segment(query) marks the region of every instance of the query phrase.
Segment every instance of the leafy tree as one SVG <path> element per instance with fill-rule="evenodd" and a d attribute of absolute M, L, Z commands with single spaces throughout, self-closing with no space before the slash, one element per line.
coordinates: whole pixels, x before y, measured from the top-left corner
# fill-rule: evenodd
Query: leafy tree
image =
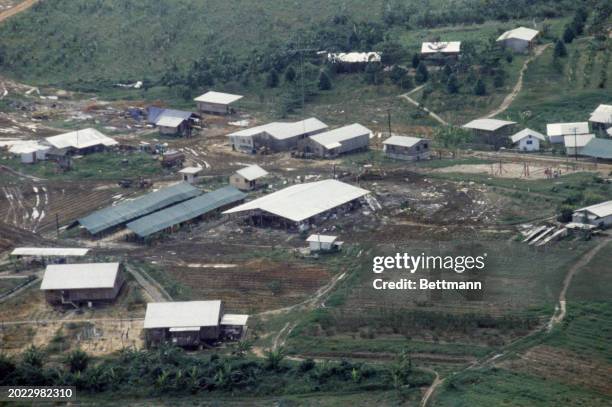
<path fill-rule="evenodd" d="M 381 56 L 381 60 L 382 64 L 387 65 L 395 65 L 401 61 L 405 53 L 403 46 L 397 41 L 384 41 L 380 46 Z"/>
<path fill-rule="evenodd" d="M 412 67 L 416 69 L 419 66 L 420 62 L 420 55 L 417 53 L 415 53 L 412 58 Z"/>
<path fill-rule="evenodd" d="M 559 212 L 558 217 L 557 215 L 557 220 L 564 223 L 571 222 L 573 213 L 574 212 L 572 208 L 572 207 L 567 206 L 563 206 Z"/>
<path fill-rule="evenodd" d="M 407 383 L 409 377 L 412 373 L 412 361 L 409 353 L 407 350 L 403 350 L 400 354 L 397 361 L 392 365 L 390 369 L 390 373 L 393 383 L 394 388 L 398 390 Z"/>
<path fill-rule="evenodd" d="M 405 90 L 409 90 L 413 88 L 414 88 L 414 83 L 412 77 L 408 75 L 405 75 L 401 81 L 400 83 L 400 87 Z"/>
<path fill-rule="evenodd" d="M 567 43 L 571 43 L 574 39 L 575 37 L 575 33 L 573 29 L 568 24 L 565 29 L 563 35 L 563 42 Z"/>
<path fill-rule="evenodd" d="M 0 354 L 0 383 L 6 384 L 7 378 L 16 370 L 16 366 L 13 360 L 4 354 Z"/>
<path fill-rule="evenodd" d="M 567 50 L 563 42 L 559 39 L 556 43 L 555 45 L 554 52 L 554 57 L 559 58 L 561 58 L 567 56 Z"/>
<path fill-rule="evenodd" d="M 333 87 L 332 86 L 331 80 L 328 74 L 323 70 L 322 70 L 319 75 L 318 82 L 318 88 L 321 90 L 329 90 Z"/>
<path fill-rule="evenodd" d="M 416 70 L 415 79 L 418 84 L 421 84 L 427 82 L 429 75 L 426 65 L 422 62 L 420 62 Z"/>
<path fill-rule="evenodd" d="M 285 71 L 284 77 L 285 81 L 291 83 L 292 81 L 293 83 L 296 78 L 296 73 L 295 69 L 291 66 L 289 66 Z"/>
<path fill-rule="evenodd" d="M 22 362 L 27 365 L 39 368 L 43 366 L 44 358 L 43 352 L 38 348 L 32 345 L 26 349 L 22 356 Z"/>
<path fill-rule="evenodd" d="M 285 356 L 284 349 L 281 347 L 277 349 L 269 349 L 265 351 L 266 359 L 266 365 L 268 369 L 273 370 L 279 370 L 281 363 Z"/>
<path fill-rule="evenodd" d="M 474 94 L 480 96 L 486 95 L 486 87 L 484 82 L 482 79 L 478 79 L 474 87 Z"/>
<path fill-rule="evenodd" d="M 493 79 L 493 86 L 496 88 L 500 88 L 504 86 L 505 82 L 505 77 L 504 72 L 500 70 L 495 75 Z"/>
<path fill-rule="evenodd" d="M 373 62 L 366 64 L 365 71 L 365 82 L 369 84 L 373 84 L 377 85 L 382 84 L 384 79 L 382 66 L 380 63 Z"/>
<path fill-rule="evenodd" d="M 407 73 L 406 69 L 403 68 L 399 66 L 395 65 L 391 70 L 389 74 L 389 76 L 391 80 L 394 84 L 399 85 Z"/>
<path fill-rule="evenodd" d="M 450 126 L 437 127 L 434 133 L 434 138 L 440 142 L 445 148 L 455 148 L 471 141 L 472 139 L 472 133 L 468 130 L 461 128 Z"/>
<path fill-rule="evenodd" d="M 447 90 L 450 94 L 454 94 L 458 93 L 459 89 L 459 86 L 457 78 L 455 74 L 450 74 L 447 81 Z"/>
<path fill-rule="evenodd" d="M 446 78 L 450 77 L 450 76 L 452 73 L 452 69 L 449 64 L 445 64 L 444 69 L 443 67 L 443 72 Z"/>
<path fill-rule="evenodd" d="M 80 349 L 77 349 L 67 355 L 66 362 L 70 369 L 72 373 L 84 371 L 87 367 L 89 362 L 89 355 Z"/>
<path fill-rule="evenodd" d="M 279 80 L 277 71 L 275 69 L 271 69 L 268 73 L 268 74 L 266 78 L 266 86 L 270 88 L 274 88 L 278 86 Z"/>

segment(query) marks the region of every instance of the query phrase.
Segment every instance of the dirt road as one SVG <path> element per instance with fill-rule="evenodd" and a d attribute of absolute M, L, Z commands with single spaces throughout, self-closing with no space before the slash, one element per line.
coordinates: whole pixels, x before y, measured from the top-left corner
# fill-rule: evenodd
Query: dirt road
<path fill-rule="evenodd" d="M 129 264 L 125 265 L 126 270 L 130 273 L 146 292 L 153 302 L 162 302 L 171 301 L 172 298 L 163 287 L 152 278 L 152 277 L 142 270 L 139 270 Z"/>
<path fill-rule="evenodd" d="M 421 400 L 420 407 L 426 407 L 430 398 L 435 391 L 445 380 L 446 379 L 441 379 L 438 373 L 432 369 L 425 368 L 421 368 L 424 370 L 429 371 L 435 375 L 435 379 L 434 380 L 423 396 Z"/>
<path fill-rule="evenodd" d="M 19 13 L 28 9 L 40 0 L 26 0 L 11 8 L 0 13 L 0 23 L 9 18 Z"/>
<path fill-rule="evenodd" d="M 547 331 L 549 332 L 557 325 L 562 322 L 566 315 L 566 294 L 573 277 L 580 269 L 588 264 L 598 252 L 608 244 L 612 239 L 607 238 L 603 240 L 593 248 L 583 255 L 578 262 L 573 265 L 568 272 L 563 282 L 562 289 L 559 296 L 559 302 L 555 309 L 555 312 L 551 318 L 547 326 Z"/>
<path fill-rule="evenodd" d="M 523 83 L 523 78 L 529 63 L 542 54 L 545 49 L 550 45 L 550 43 L 539 46 L 535 48 L 534 53 L 530 57 L 526 59 L 519 73 L 518 79 L 514 87 L 510 93 L 506 96 L 499 107 L 488 114 L 485 118 L 491 118 L 505 111 L 512 103 L 521 91 Z"/>
<path fill-rule="evenodd" d="M 426 85 L 421 85 L 406 93 L 397 96 L 406 100 L 410 103 L 420 108 L 426 112 L 435 120 L 444 125 L 450 124 L 435 113 L 423 106 L 418 102 L 411 98 L 410 95 L 416 92 L 424 87 Z"/>

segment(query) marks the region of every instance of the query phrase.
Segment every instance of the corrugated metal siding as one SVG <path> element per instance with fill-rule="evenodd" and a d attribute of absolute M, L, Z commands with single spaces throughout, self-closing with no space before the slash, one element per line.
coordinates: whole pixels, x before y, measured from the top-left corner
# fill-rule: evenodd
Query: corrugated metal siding
<path fill-rule="evenodd" d="M 150 193 L 131 201 L 127 201 L 95 212 L 83 218 L 79 219 L 79 223 L 87 229 L 90 233 L 95 234 L 122 224 L 164 208 L 176 203 L 181 202 L 199 195 L 203 192 L 187 183 L 180 183 L 175 185 Z"/>
<path fill-rule="evenodd" d="M 217 209 L 236 202 L 241 201 L 247 196 L 232 186 L 228 186 L 186 201 L 163 210 L 141 218 L 127 224 L 127 228 L 136 234 L 141 237 L 145 237 L 170 227 L 206 214 Z"/>

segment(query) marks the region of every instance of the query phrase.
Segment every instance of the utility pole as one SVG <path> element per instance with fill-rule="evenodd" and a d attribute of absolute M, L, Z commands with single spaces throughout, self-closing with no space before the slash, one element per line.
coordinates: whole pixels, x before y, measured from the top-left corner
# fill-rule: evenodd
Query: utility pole
<path fill-rule="evenodd" d="M 578 150 L 577 141 L 577 130 L 575 126 L 574 128 L 574 138 L 575 143 L 574 147 L 575 157 L 576 162 L 578 159 L 577 148 Z"/>
<path fill-rule="evenodd" d="M 55 218 L 56 222 L 56 232 L 57 238 L 59 241 L 59 216 L 57 212 Z"/>
<path fill-rule="evenodd" d="M 391 108 L 389 108 L 387 109 L 388 117 L 388 129 L 389 137 L 392 136 L 391 127 Z"/>

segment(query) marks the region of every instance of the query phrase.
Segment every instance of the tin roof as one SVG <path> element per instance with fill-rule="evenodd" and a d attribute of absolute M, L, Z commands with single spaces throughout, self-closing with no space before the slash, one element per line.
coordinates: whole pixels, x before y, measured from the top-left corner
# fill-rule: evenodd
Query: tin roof
<path fill-rule="evenodd" d="M 294 185 L 238 206 L 222 213 L 225 214 L 236 213 L 254 210 L 261 210 L 295 222 L 299 222 L 369 194 L 369 191 L 332 179 Z"/>
<path fill-rule="evenodd" d="M 312 234 L 305 240 L 308 242 L 332 243 L 337 240 L 337 236 L 327 235 L 316 234 Z"/>
<path fill-rule="evenodd" d="M 369 137 L 372 131 L 358 123 L 356 123 L 338 128 L 311 136 L 310 139 L 329 149 L 335 148 L 341 146 L 341 143 L 347 140 L 366 135 Z"/>
<path fill-rule="evenodd" d="M 174 302 L 148 303 L 147 306 L 144 324 L 144 329 L 159 328 L 180 328 L 192 330 L 196 327 L 219 326 L 221 307 L 221 300 L 214 300 L 212 301 L 196 301 Z"/>
<path fill-rule="evenodd" d="M 148 215 L 131 222 L 127 223 L 126 227 L 140 237 L 146 237 L 170 227 L 201 216 L 226 205 L 243 200 L 247 196 L 232 186 L 227 186 L 222 188 L 185 201 Z"/>
<path fill-rule="evenodd" d="M 465 128 L 489 131 L 494 131 L 509 125 L 516 124 L 516 122 L 496 119 L 490 119 L 477 119 L 469 122 L 461 127 Z"/>
<path fill-rule="evenodd" d="M 68 256 L 85 256 L 90 250 L 86 248 L 61 248 L 39 247 L 19 247 L 14 249 L 11 253 L 11 255 L 16 256 L 40 256 L 44 257 L 61 256 L 61 257 Z"/>
<path fill-rule="evenodd" d="M 87 229 L 90 233 L 95 234 L 138 218 L 171 205 L 194 197 L 200 195 L 202 191 L 185 182 L 182 182 L 144 195 L 132 200 L 122 202 L 114 206 L 106 207 L 78 220 L 81 225 Z"/>
<path fill-rule="evenodd" d="M 582 150 L 581 155 L 596 158 L 608 159 L 612 159 L 612 140 L 599 138 L 593 138 L 586 144 Z"/>
<path fill-rule="evenodd" d="M 264 169 L 257 165 L 252 165 L 241 169 L 235 172 L 244 178 L 248 181 L 252 181 L 265 176 L 268 175 L 268 172 L 264 170 Z"/>
<path fill-rule="evenodd" d="M 544 141 L 546 137 L 542 134 L 538 132 L 528 128 L 526 128 L 510 136 L 510 137 L 513 143 L 517 143 L 518 142 L 524 138 L 531 136 L 531 137 Z"/>
<path fill-rule="evenodd" d="M 221 320 L 220 324 L 222 325 L 245 326 L 247 325 L 247 320 L 248 322 L 249 315 L 243 314 L 224 314 Z"/>
<path fill-rule="evenodd" d="M 497 41 L 500 41 L 508 39 L 518 39 L 526 41 L 530 41 L 534 39 L 539 33 L 539 31 L 532 29 L 524 27 L 519 27 L 512 30 L 507 31 L 502 34 L 498 37 Z"/>
<path fill-rule="evenodd" d="M 238 95 L 213 91 L 209 91 L 195 98 L 194 101 L 199 102 L 218 104 L 228 105 L 242 98 L 242 95 Z"/>
<path fill-rule="evenodd" d="M 564 144 L 566 148 L 571 148 L 576 147 L 580 148 L 586 146 L 591 140 L 596 137 L 592 134 L 582 134 L 578 135 L 564 135 Z"/>
<path fill-rule="evenodd" d="M 246 129 L 229 134 L 228 137 L 235 136 L 249 137 L 265 133 L 278 140 L 283 140 L 293 138 L 308 133 L 325 130 L 329 127 L 326 124 L 315 118 L 309 118 L 304 120 L 295 122 L 274 122 Z"/>
<path fill-rule="evenodd" d="M 553 136 L 557 136 L 579 134 L 585 134 L 589 133 L 589 126 L 588 122 L 576 122 L 572 123 L 555 123 L 547 124 L 547 134 L 549 137 Z"/>
<path fill-rule="evenodd" d="M 80 130 L 74 131 L 46 138 L 46 141 L 52 146 L 58 149 L 61 149 L 70 147 L 80 149 L 98 145 L 111 146 L 119 144 L 113 139 L 106 136 L 97 130 L 92 128 L 88 128 Z"/>
<path fill-rule="evenodd" d="M 461 41 L 452 41 L 450 42 L 423 42 L 422 44 L 421 53 L 424 54 L 447 53 L 459 53 L 460 51 Z"/>
<path fill-rule="evenodd" d="M 79 289 L 113 288 L 116 281 L 119 270 L 119 263 L 84 263 L 80 264 L 55 264 L 47 266 L 43 278 L 41 285 L 41 290 L 56 290 Z"/>
<path fill-rule="evenodd" d="M 600 104 L 590 115 L 589 121 L 599 123 L 612 124 L 612 105 Z"/>
<path fill-rule="evenodd" d="M 576 212 L 586 211 L 591 213 L 599 217 L 606 217 L 612 215 L 612 200 L 593 205 L 576 210 Z"/>
<path fill-rule="evenodd" d="M 383 144 L 388 145 L 392 145 L 404 147 L 411 147 L 422 141 L 428 141 L 428 139 L 418 138 L 417 137 L 405 136 L 394 135 L 383 141 Z"/>

